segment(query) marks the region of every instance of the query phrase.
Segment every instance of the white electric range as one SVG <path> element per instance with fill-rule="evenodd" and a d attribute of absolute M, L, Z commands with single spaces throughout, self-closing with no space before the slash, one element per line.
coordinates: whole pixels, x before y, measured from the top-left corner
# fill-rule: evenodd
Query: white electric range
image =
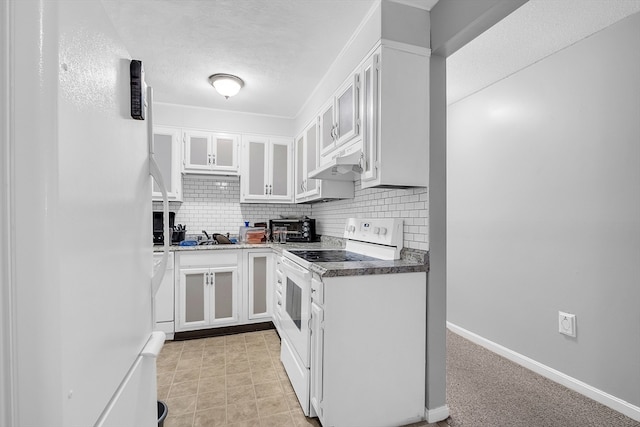
<path fill-rule="evenodd" d="M 278 300 L 274 313 L 282 340 L 281 359 L 306 416 L 318 416 L 324 425 L 395 425 L 407 424 L 424 418 L 424 379 L 426 320 L 426 272 L 332 277 L 321 277 L 309 268 L 313 264 L 333 269 L 376 266 L 375 261 L 398 260 L 403 246 L 403 219 L 358 219 L 347 219 L 344 232 L 345 249 L 285 250 L 278 262 L 281 275 L 275 288 Z M 380 346 L 379 339 L 388 339 L 397 346 Z M 399 331 L 411 323 L 411 332 L 405 335 Z M 398 346 L 402 347 L 402 353 L 398 353 Z"/>
<path fill-rule="evenodd" d="M 363 219 L 349 218 L 346 223 L 343 237 L 347 240 L 345 249 L 284 250 L 282 255 L 305 268 L 309 268 L 311 263 L 330 262 L 355 262 L 399 259 L 401 250 L 403 246 L 403 220 L 394 218 L 370 219 Z"/>

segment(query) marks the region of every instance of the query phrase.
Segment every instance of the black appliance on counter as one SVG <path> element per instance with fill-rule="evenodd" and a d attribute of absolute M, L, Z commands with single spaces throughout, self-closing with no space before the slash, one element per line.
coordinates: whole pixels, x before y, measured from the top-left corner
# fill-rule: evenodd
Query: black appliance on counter
<path fill-rule="evenodd" d="M 269 220 L 269 227 L 273 235 L 274 231 L 274 227 L 285 227 L 287 231 L 286 234 L 286 241 L 291 242 L 312 242 L 317 241 L 316 228 L 315 219 L 305 218 L 273 219 Z"/>
<path fill-rule="evenodd" d="M 153 211 L 153 245 L 164 245 L 164 237 L 163 230 L 164 224 L 162 211 Z M 171 233 L 171 244 L 177 244 L 184 240 L 186 231 L 183 226 L 179 231 L 175 224 L 176 212 L 169 212 L 169 233 Z"/>

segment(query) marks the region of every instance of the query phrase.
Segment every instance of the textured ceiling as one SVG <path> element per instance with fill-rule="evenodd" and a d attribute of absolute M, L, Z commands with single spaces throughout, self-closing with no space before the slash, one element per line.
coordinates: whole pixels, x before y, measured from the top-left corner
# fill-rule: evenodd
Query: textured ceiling
<path fill-rule="evenodd" d="M 143 60 L 148 84 L 154 88 L 155 101 L 287 117 L 294 117 L 298 112 L 374 4 L 374 0 L 102 0 L 105 10 L 133 58 Z M 245 80 L 245 87 L 238 95 L 227 100 L 215 92 L 208 82 L 208 76 L 215 73 L 235 74 Z M 438 0 L 395 0 L 402 3 L 430 10 Z"/>
<path fill-rule="evenodd" d="M 155 101 L 288 117 L 295 116 L 370 9 L 375 0 L 109 0 L 103 0 L 104 7 L 132 57 L 143 61 L 148 84 L 153 86 Z M 238 95 L 228 100 L 216 93 L 208 82 L 208 76 L 215 73 L 228 73 L 237 75 L 245 81 L 245 87 Z"/>
<path fill-rule="evenodd" d="M 607 27 L 629 15 L 640 12 L 640 0 L 530 0 L 510 15 L 462 48 L 447 59 L 447 97 L 450 104 L 514 73 L 530 65 Z"/>
<path fill-rule="evenodd" d="M 103 0 L 104 7 L 132 56 L 144 61 L 147 82 L 153 86 L 156 101 L 294 118 L 376 0 Z M 452 103 L 516 72 L 640 10 L 640 0 L 529 0 L 528 2 L 447 59 L 447 84 L 448 102 Z M 245 80 L 246 86 L 238 95 L 228 100 L 216 93 L 208 82 L 208 76 L 215 73 L 234 73 Z M 431 11 L 437 0 L 393 0 Z"/>

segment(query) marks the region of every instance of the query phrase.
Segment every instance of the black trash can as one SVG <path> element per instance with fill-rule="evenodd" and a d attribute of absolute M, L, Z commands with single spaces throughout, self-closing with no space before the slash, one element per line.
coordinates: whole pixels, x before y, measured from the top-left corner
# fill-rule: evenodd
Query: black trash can
<path fill-rule="evenodd" d="M 161 401 L 157 401 L 157 409 L 158 423 L 158 427 L 163 427 L 164 423 L 164 421 L 168 413 L 168 409 L 167 404 Z"/>

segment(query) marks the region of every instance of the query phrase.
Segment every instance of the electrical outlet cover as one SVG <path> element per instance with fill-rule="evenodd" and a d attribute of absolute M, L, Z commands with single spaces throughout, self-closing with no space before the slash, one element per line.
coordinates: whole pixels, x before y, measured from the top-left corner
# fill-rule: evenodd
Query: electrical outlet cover
<path fill-rule="evenodd" d="M 572 337 L 576 337 L 576 315 L 559 311 L 559 332 L 568 336 Z"/>

